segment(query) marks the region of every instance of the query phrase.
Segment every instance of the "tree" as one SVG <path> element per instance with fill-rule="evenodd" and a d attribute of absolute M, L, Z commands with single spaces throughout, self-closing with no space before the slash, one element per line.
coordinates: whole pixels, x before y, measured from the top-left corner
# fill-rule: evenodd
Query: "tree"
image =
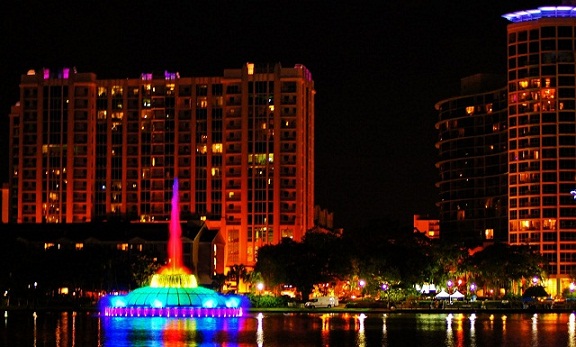
<path fill-rule="evenodd" d="M 222 292 L 222 288 L 223 288 L 225 283 L 226 283 L 227 276 L 221 273 L 220 274 L 216 273 L 212 278 L 212 285 L 218 292 Z"/>
<path fill-rule="evenodd" d="M 247 280 L 248 273 L 246 268 L 245 265 L 241 264 L 235 264 L 230 267 L 230 269 L 226 275 L 226 279 L 228 280 L 235 281 L 237 286 L 237 290 L 240 291 L 242 282 Z"/>
<path fill-rule="evenodd" d="M 507 291 L 512 288 L 512 282 L 518 280 L 531 278 L 535 276 L 543 276 L 544 272 L 545 259 L 536 251 L 527 246 L 522 245 L 518 246 L 513 246 L 501 243 L 495 243 L 474 254 L 467 264 L 468 270 L 472 273 L 472 277 L 480 283 L 493 288 L 503 288 Z"/>

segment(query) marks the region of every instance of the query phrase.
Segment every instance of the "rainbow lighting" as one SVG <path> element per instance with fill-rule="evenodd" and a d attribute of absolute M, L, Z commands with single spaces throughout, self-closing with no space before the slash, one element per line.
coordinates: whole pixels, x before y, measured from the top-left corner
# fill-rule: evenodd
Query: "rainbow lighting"
<path fill-rule="evenodd" d="M 537 20 L 543 18 L 560 18 L 571 17 L 576 18 L 576 7 L 570 6 L 546 6 L 544 7 L 539 7 L 535 9 L 519 11 L 506 14 L 505 13 L 502 17 L 514 23 L 522 22 L 531 21 Z"/>
<path fill-rule="evenodd" d="M 233 295 L 222 295 L 210 289 L 198 286 L 196 278 L 182 263 L 181 225 L 179 221 L 178 180 L 175 178 L 173 186 L 172 209 L 169 229 L 170 233 L 168 244 L 168 264 L 162 267 L 152 278 L 150 285 L 136 289 L 126 295 L 108 296 L 103 298 L 100 303 L 101 311 L 105 316 L 118 317 L 241 317 L 243 312 L 241 297 Z"/>

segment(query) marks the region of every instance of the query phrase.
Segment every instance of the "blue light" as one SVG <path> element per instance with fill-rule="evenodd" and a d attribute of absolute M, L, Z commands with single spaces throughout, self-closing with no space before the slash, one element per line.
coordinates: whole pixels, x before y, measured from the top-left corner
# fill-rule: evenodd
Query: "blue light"
<path fill-rule="evenodd" d="M 216 307 L 216 302 L 212 299 L 208 299 L 202 303 L 202 307 L 205 308 L 212 308 Z"/>
<path fill-rule="evenodd" d="M 240 306 L 240 299 L 236 297 L 232 297 L 227 300 L 226 301 L 226 307 L 232 308 L 236 308 Z"/>
<path fill-rule="evenodd" d="M 537 9 L 527 10 L 514 12 L 502 15 L 502 17 L 514 23 L 522 22 L 531 21 L 537 20 L 541 18 L 555 18 L 576 17 L 576 7 L 570 6 L 544 6 Z"/>
<path fill-rule="evenodd" d="M 111 307 L 124 307 L 126 306 L 126 302 L 124 300 L 123 296 L 111 296 L 110 299 Z"/>

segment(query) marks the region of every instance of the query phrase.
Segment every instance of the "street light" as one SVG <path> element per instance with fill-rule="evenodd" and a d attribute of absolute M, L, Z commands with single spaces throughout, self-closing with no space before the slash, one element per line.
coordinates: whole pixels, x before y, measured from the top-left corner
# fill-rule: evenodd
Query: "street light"
<path fill-rule="evenodd" d="M 363 293 L 363 289 L 366 284 L 365 280 L 361 279 L 359 280 L 359 284 L 361 291 L 360 295 L 361 294 L 363 296 L 364 296 Z"/>
<path fill-rule="evenodd" d="M 475 283 L 471 283 L 470 286 L 470 291 L 472 299 L 472 301 L 476 301 L 475 300 L 476 297 L 474 293 L 477 288 L 476 284 Z"/>
<path fill-rule="evenodd" d="M 386 293 L 387 307 L 388 308 L 390 307 L 389 302 L 389 295 L 387 291 L 389 289 L 389 285 L 387 283 L 383 283 L 381 287 L 382 290 Z"/>
<path fill-rule="evenodd" d="M 256 286 L 257 289 L 259 293 L 258 298 L 257 306 L 259 307 L 260 305 L 260 301 L 262 293 L 262 291 L 264 288 L 264 284 L 262 282 L 258 282 Z"/>

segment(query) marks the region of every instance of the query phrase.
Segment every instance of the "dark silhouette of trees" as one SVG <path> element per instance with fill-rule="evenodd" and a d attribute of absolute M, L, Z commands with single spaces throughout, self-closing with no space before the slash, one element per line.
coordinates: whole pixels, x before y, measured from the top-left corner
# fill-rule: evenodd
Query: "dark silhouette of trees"
<path fill-rule="evenodd" d="M 470 277 L 480 285 L 495 288 L 503 288 L 510 291 L 513 281 L 524 279 L 530 279 L 536 276 L 540 278 L 543 274 L 545 260 L 537 251 L 533 250 L 528 246 L 513 246 L 502 243 L 495 243 L 472 255 L 464 266 L 465 270 L 470 273 Z"/>

